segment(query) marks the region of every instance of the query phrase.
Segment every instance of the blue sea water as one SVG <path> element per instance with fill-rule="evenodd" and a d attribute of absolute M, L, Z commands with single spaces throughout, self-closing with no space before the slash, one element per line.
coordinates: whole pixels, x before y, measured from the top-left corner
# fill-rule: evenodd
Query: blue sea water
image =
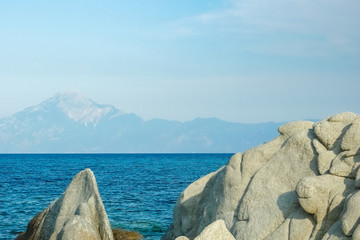
<path fill-rule="evenodd" d="M 0 154 L 0 239 L 14 239 L 18 233 L 26 230 L 27 223 L 39 212 L 45 208 L 53 201 L 61 196 L 74 176 L 83 169 L 90 168 L 94 173 L 97 180 L 99 190 L 112 227 L 138 231 L 147 239 L 160 239 L 172 221 L 172 210 L 180 193 L 191 183 L 203 176 L 216 170 L 227 163 L 232 154 Z"/>

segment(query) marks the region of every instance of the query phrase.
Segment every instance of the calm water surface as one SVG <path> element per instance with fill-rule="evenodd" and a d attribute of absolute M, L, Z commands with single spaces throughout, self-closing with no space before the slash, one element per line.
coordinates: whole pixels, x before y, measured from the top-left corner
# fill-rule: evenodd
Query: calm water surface
<path fill-rule="evenodd" d="M 23 154 L 0 154 L 0 239 L 14 239 L 18 232 L 25 231 L 27 224 L 36 214 L 44 209 L 54 200 L 60 197 L 74 176 L 83 169 L 90 168 L 94 173 L 97 180 L 99 190 L 112 227 L 138 231 L 148 239 L 160 239 L 172 221 L 172 210 L 179 194 L 192 182 L 226 164 L 233 154 Z"/>

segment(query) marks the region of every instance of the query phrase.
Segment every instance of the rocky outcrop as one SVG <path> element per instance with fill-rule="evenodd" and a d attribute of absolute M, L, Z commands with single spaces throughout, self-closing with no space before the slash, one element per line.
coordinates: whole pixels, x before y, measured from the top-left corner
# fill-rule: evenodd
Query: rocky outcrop
<path fill-rule="evenodd" d="M 191 184 L 178 198 L 173 215 L 173 223 L 162 239 L 166 240 L 175 239 L 180 236 L 185 236 L 190 239 L 194 239 L 208 226 L 220 219 L 224 220 L 226 227 L 236 239 L 360 239 L 360 190 L 360 115 L 348 112 L 335 115 L 317 123 L 306 121 L 293 122 L 284 125 L 279 128 L 280 135 L 273 140 L 243 153 L 235 154 L 230 160 L 227 165 Z"/>
<path fill-rule="evenodd" d="M 217 220 L 209 225 L 202 231 L 200 235 L 193 240 L 235 240 L 235 239 L 232 235 L 227 229 L 224 221 L 220 219 L 221 220 Z M 188 240 L 190 239 L 185 236 L 181 236 L 176 238 L 176 240 Z"/>
<path fill-rule="evenodd" d="M 86 169 L 76 175 L 66 190 L 61 197 L 44 210 L 35 216 L 29 223 L 26 232 L 17 237 L 18 240 L 34 240 L 51 239 L 56 240 L 60 239 L 64 240 L 68 239 L 89 240 L 113 240 L 114 236 L 101 198 L 98 189 L 95 177 L 93 173 L 90 169 Z M 119 230 L 117 230 L 115 235 L 119 235 Z M 129 238 L 117 238 L 120 239 L 131 239 Z M 139 238 L 130 238 L 133 239 L 141 239 Z"/>

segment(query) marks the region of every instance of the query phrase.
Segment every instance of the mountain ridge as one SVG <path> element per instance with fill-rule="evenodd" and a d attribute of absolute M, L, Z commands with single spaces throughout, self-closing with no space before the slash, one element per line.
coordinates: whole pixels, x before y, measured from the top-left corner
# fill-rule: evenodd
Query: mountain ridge
<path fill-rule="evenodd" d="M 0 118 L 0 153 L 35 153 L 100 152 L 107 153 L 111 152 L 120 153 L 142 153 L 165 152 L 172 153 L 225 152 L 237 152 L 264 142 L 274 137 L 277 133 L 276 129 L 284 123 L 267 122 L 267 123 L 250 124 L 227 122 L 217 118 L 198 118 L 185 122 L 161 119 L 152 119 L 146 121 L 134 113 L 126 113 L 109 104 L 100 104 L 85 96 L 73 91 L 63 91 L 37 105 L 29 107 L 8 117 Z"/>

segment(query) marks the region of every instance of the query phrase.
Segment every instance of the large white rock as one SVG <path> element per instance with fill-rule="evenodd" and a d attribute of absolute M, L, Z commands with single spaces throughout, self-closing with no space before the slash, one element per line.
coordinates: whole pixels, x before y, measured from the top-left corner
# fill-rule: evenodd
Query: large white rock
<path fill-rule="evenodd" d="M 39 239 L 60 240 L 74 239 L 83 240 L 112 240 L 114 239 L 111 227 L 102 201 L 98 189 L 95 177 L 93 173 L 89 168 L 76 175 L 62 196 L 48 207 L 33 218 L 28 225 L 27 231 L 22 235 L 18 237 L 18 239 L 41 240 Z"/>
<path fill-rule="evenodd" d="M 168 240 L 183 236 L 194 239 L 208 226 L 219 219 L 223 219 L 227 228 L 236 239 L 289 239 L 293 240 L 314 239 L 360 239 L 360 214 L 358 210 L 360 202 L 360 195 L 355 187 L 360 187 L 360 115 L 348 112 L 335 115 L 317 123 L 302 121 L 289 123 L 279 128 L 280 136 L 269 142 L 249 150 L 242 154 L 237 154 L 222 168 L 190 185 L 180 196 L 174 209 L 173 223 L 162 239 Z"/>

